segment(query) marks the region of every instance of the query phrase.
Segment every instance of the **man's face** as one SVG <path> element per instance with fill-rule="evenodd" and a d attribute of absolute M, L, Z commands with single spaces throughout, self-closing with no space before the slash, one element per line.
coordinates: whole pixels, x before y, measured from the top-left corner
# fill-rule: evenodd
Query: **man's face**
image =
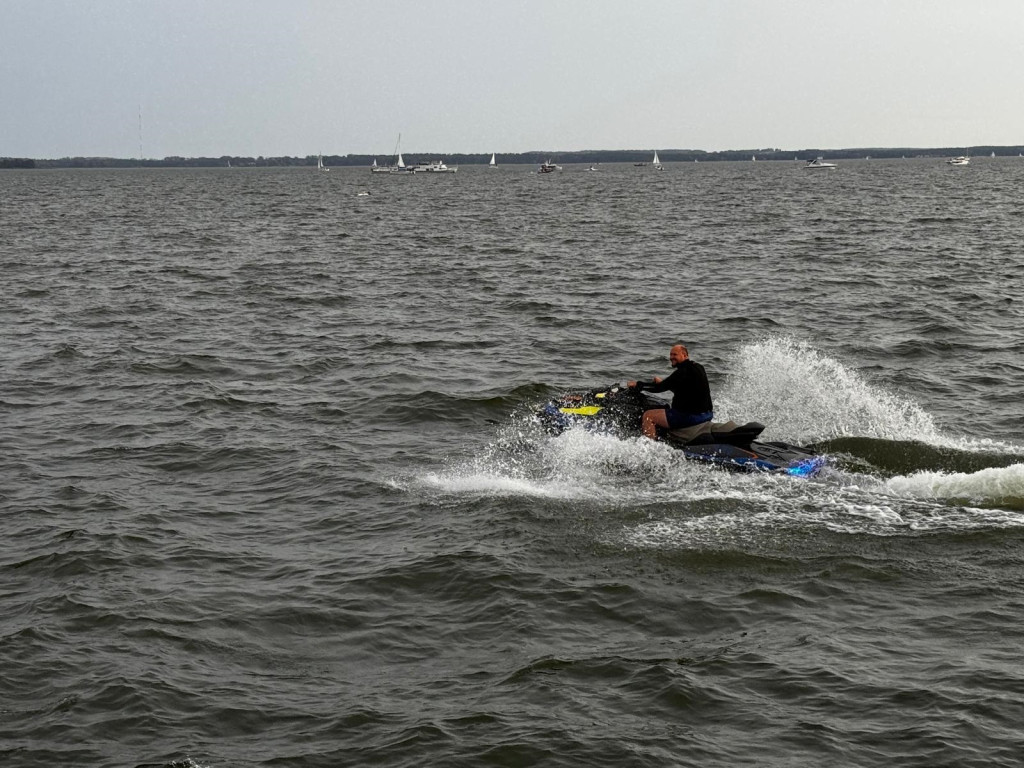
<path fill-rule="evenodd" d="M 670 351 L 670 362 L 672 367 L 676 367 L 682 362 L 687 359 L 687 355 L 680 346 L 673 346 Z"/>

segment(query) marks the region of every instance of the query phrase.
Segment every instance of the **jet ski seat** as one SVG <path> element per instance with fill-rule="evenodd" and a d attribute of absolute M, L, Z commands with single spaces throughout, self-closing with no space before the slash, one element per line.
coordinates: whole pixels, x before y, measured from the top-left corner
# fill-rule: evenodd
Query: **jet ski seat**
<path fill-rule="evenodd" d="M 665 431 L 664 435 L 669 441 L 686 445 L 726 444 L 741 447 L 746 447 L 762 433 L 765 428 L 762 424 L 753 421 L 739 426 L 733 420 L 723 423 L 707 422 L 689 427 Z"/>

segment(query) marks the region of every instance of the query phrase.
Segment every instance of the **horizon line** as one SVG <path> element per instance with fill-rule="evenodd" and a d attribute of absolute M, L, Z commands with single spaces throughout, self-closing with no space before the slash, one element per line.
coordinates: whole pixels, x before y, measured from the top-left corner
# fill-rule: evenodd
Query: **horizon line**
<path fill-rule="evenodd" d="M 709 150 L 690 148 L 674 148 L 656 149 L 663 153 L 684 153 L 710 155 L 741 153 L 785 154 L 815 152 L 942 152 L 948 150 L 982 149 L 986 151 L 1001 150 L 1011 150 L 1024 151 L 1024 143 L 1004 145 L 1000 144 L 987 144 L 928 146 L 822 147 L 808 147 L 797 149 L 770 147 Z M 193 160 L 231 158 L 277 158 L 302 159 L 320 156 L 347 157 L 388 157 L 392 154 L 367 152 L 329 153 L 318 152 L 299 155 L 231 154 L 224 153 L 216 155 L 186 155 L 172 154 L 161 157 L 129 157 L 110 155 L 70 155 L 43 157 L 0 155 L 0 159 L 13 160 L 55 161 L 80 159 L 113 160 L 126 162 L 165 161 L 172 159 Z M 542 155 L 570 155 L 590 153 L 650 153 L 656 148 L 631 148 L 627 149 L 606 149 L 501 151 L 491 150 L 482 152 L 470 151 L 454 151 L 444 152 L 409 150 L 403 151 L 402 155 L 470 156 L 475 155 L 486 156 L 492 154 L 511 156 Z"/>

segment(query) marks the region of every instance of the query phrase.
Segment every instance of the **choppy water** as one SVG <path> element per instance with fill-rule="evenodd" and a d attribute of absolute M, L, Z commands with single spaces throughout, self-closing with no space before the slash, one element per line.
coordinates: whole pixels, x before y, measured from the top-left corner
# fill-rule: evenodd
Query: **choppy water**
<path fill-rule="evenodd" d="M 808 172 L 795 163 L 669 165 L 664 173 L 622 165 L 539 176 L 526 167 L 464 168 L 456 176 L 372 177 L 363 169 L 3 172 L 0 176 L 3 294 L 0 304 L 0 489 L 5 544 L 0 561 L 0 751 L 3 766 L 737 766 L 1017 766 L 1024 751 L 1024 437 L 1024 163 L 1008 157 L 954 169 L 932 160 L 847 162 L 834 172 Z M 709 370 L 719 418 L 764 421 L 767 437 L 818 446 L 831 464 L 817 479 L 732 474 L 686 463 L 664 445 L 580 433 L 543 437 L 528 412 L 557 391 L 667 372 L 667 347 L 681 340 Z"/>

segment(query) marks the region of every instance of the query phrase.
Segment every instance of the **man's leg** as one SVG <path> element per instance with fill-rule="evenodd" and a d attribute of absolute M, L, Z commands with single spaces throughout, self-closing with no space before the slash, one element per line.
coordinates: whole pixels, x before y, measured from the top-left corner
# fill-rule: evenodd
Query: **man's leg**
<path fill-rule="evenodd" d="M 644 412 L 642 420 L 642 430 L 644 435 L 651 439 L 656 439 L 657 436 L 656 427 L 668 428 L 667 413 L 667 409 L 652 409 Z"/>

